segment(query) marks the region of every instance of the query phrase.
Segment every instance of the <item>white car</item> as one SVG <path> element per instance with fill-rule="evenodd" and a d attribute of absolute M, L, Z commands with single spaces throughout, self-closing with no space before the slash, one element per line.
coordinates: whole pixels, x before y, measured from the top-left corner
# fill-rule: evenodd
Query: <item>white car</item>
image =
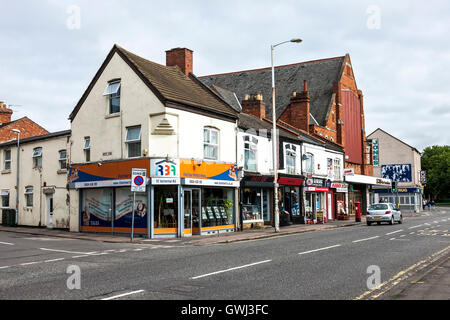
<path fill-rule="evenodd" d="M 381 224 L 381 222 L 387 222 L 392 225 L 394 222 L 398 222 L 400 225 L 403 221 L 402 214 L 400 210 L 395 208 L 395 205 L 391 203 L 379 203 L 377 204 L 372 204 L 369 208 L 366 217 L 366 221 L 368 226 L 375 222 L 378 224 Z"/>

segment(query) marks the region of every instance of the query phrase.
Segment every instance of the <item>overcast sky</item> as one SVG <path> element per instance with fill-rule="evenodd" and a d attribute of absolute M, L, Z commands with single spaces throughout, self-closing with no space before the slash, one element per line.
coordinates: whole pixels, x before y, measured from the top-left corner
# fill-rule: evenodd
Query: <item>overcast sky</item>
<path fill-rule="evenodd" d="M 126 49 L 155 62 L 165 64 L 165 50 L 177 47 L 188 47 L 194 51 L 194 73 L 198 76 L 270 66 L 270 45 L 293 38 L 303 38 L 302 44 L 287 44 L 276 49 L 275 65 L 280 65 L 350 54 L 358 87 L 363 91 L 367 135 L 379 127 L 420 150 L 429 145 L 450 144 L 449 126 L 450 122 L 450 4 L 446 1 L 349 1 L 308 1 L 238 0 L 128 1 L 26 0 L 14 1 L 0 0 L 0 101 L 5 101 L 14 111 L 13 120 L 26 115 L 51 132 L 70 128 L 68 117 L 113 45 L 117 43 Z"/>

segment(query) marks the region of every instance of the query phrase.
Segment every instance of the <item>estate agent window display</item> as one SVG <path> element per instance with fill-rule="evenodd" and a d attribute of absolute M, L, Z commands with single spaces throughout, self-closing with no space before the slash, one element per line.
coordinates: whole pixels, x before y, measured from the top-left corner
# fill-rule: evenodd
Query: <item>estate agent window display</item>
<path fill-rule="evenodd" d="M 232 225 L 234 220 L 233 215 L 234 202 L 233 199 L 234 190 L 226 188 L 202 188 L 202 228 L 209 227 L 219 226 Z"/>

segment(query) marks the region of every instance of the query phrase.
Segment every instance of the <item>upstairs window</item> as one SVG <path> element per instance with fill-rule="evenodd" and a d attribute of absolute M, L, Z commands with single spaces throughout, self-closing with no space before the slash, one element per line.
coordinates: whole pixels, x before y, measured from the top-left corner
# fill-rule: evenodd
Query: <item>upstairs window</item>
<path fill-rule="evenodd" d="M 334 179 L 337 180 L 341 180 L 341 174 L 340 159 L 335 159 L 334 162 Z"/>
<path fill-rule="evenodd" d="M 311 154 L 310 153 L 306 153 L 305 156 L 305 168 L 306 172 L 310 173 L 314 173 L 314 156 Z"/>
<path fill-rule="evenodd" d="M 85 137 L 84 140 L 84 148 L 85 160 L 86 162 L 90 162 L 90 154 L 91 144 L 90 137 Z"/>
<path fill-rule="evenodd" d="M 297 148 L 296 146 L 291 144 L 287 144 L 285 147 L 286 168 L 286 173 L 291 174 L 295 174 L 296 172 L 296 162 L 297 152 Z"/>
<path fill-rule="evenodd" d="M 33 168 L 38 168 L 42 167 L 42 148 L 35 148 L 32 155 L 33 159 Z"/>
<path fill-rule="evenodd" d="M 11 170 L 11 150 L 5 150 L 4 153 L 4 170 Z"/>
<path fill-rule="evenodd" d="M 109 109 L 109 114 L 113 114 L 121 112 L 120 111 L 120 97 L 121 85 L 120 81 L 115 81 L 117 82 L 113 82 L 109 83 L 103 95 L 108 97 Z"/>
<path fill-rule="evenodd" d="M 136 157 L 140 157 L 141 155 L 141 126 L 135 126 L 133 127 L 128 127 L 127 130 L 126 139 L 125 143 L 127 144 L 128 148 L 128 157 L 131 158 Z"/>
<path fill-rule="evenodd" d="M 243 137 L 244 139 L 244 170 L 252 171 L 256 172 L 257 170 L 257 148 L 258 140 L 254 137 L 248 135 Z"/>
<path fill-rule="evenodd" d="M 63 150 L 59 151 L 59 164 L 60 170 L 68 169 L 67 168 L 67 154 L 66 150 Z"/>
<path fill-rule="evenodd" d="M 215 129 L 211 128 L 204 128 L 204 158 L 206 159 L 217 160 L 218 158 L 219 131 Z"/>

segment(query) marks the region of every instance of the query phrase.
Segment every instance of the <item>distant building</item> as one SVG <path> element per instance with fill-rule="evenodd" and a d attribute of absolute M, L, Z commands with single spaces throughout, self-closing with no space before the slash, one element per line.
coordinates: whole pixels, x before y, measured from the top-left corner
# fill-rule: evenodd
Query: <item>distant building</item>
<path fill-rule="evenodd" d="M 373 187 L 373 203 L 386 202 L 398 203 L 401 210 L 412 211 L 416 211 L 420 210 L 422 200 L 423 190 L 420 180 L 421 164 L 421 156 L 418 150 L 379 128 L 367 137 L 372 140 L 374 148 L 373 160 L 374 158 L 374 176 L 394 181 L 398 181 L 398 199 L 389 186 L 385 187 Z"/>
<path fill-rule="evenodd" d="M 11 120 L 13 110 L 9 109 L 4 103 L 0 101 L 0 143 L 12 140 L 17 139 L 17 133 L 13 132 L 12 129 L 20 130 L 20 139 L 41 135 L 49 134 L 49 132 L 45 129 L 27 117 L 23 117 L 19 119 L 15 120 Z"/>

